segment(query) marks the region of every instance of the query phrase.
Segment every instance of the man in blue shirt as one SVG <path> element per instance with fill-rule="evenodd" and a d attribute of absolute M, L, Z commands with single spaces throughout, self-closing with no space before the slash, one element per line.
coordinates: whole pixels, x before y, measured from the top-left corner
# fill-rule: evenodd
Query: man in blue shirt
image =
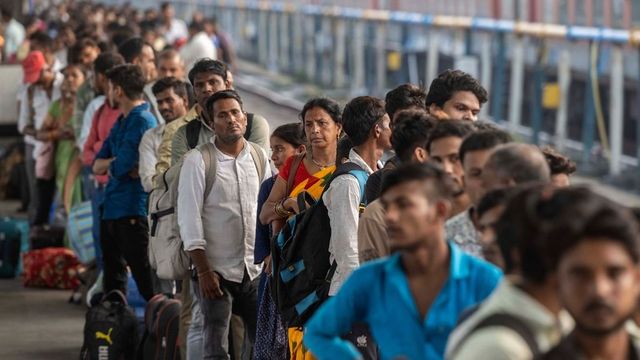
<path fill-rule="evenodd" d="M 104 288 L 105 292 L 115 289 L 126 290 L 127 278 L 126 264 L 130 267 L 138 288 L 143 297 L 148 301 L 154 294 L 152 274 L 147 251 L 148 246 L 147 201 L 147 195 L 142 186 L 138 173 L 138 147 L 144 133 L 149 129 L 155 127 L 157 121 L 149 111 L 149 105 L 143 99 L 143 91 L 145 84 L 145 79 L 140 66 L 127 64 L 116 66 L 107 73 L 109 81 L 109 96 L 121 108 L 122 114 L 115 124 L 96 157 L 93 168 L 94 173 L 98 175 L 109 174 L 109 181 L 105 190 L 101 227 L 101 240 L 104 264 Z"/>
<path fill-rule="evenodd" d="M 371 262 L 356 270 L 333 298 L 329 299 L 307 323 L 304 339 L 306 346 L 320 359 L 361 359 L 360 354 L 354 346 L 340 337 L 348 333 L 354 323 L 362 322 L 368 325 L 383 359 L 442 359 L 447 339 L 463 310 L 483 301 L 497 285 L 502 275 L 496 267 L 464 253 L 454 244 L 445 241 L 444 225 L 451 208 L 451 197 L 455 188 L 453 182 L 440 168 L 427 164 L 407 164 L 389 172 L 383 182 L 381 200 L 386 211 L 385 219 L 393 254 L 388 258 Z"/>

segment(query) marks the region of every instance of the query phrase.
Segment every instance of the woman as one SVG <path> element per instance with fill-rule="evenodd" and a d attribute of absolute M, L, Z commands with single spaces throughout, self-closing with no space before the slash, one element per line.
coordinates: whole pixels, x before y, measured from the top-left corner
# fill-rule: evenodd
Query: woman
<path fill-rule="evenodd" d="M 61 98 L 53 102 L 50 107 L 49 112 L 40 131 L 38 132 L 37 136 L 39 140 L 55 143 L 55 150 L 53 162 L 55 169 L 56 186 L 67 211 L 73 205 L 82 201 L 82 191 L 79 177 L 68 180 L 73 182 L 65 186 L 70 168 L 77 155 L 74 132 L 72 125 L 70 121 L 74 108 L 75 98 L 78 88 L 85 82 L 85 74 L 81 66 L 76 64 L 66 66 L 63 72 L 65 76 L 61 89 Z"/>

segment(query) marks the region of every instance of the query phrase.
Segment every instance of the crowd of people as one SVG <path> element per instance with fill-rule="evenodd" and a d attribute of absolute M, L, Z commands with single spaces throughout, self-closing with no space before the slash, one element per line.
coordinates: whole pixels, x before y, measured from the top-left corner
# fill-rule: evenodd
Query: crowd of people
<path fill-rule="evenodd" d="M 577 165 L 554 149 L 519 143 L 492 122 L 477 119 L 490 94 L 470 75 L 458 70 L 445 70 L 425 89 L 409 83 L 390 90 L 384 99 L 368 96 L 355 97 L 342 106 L 331 98 L 310 98 L 296 119 L 271 131 L 266 118 L 246 108 L 232 81 L 237 67 L 230 39 L 217 29 L 216 22 L 196 13 L 188 26 L 175 16 L 171 3 L 142 12 L 131 7 L 109 7 L 98 4 L 65 2 L 41 15 L 18 24 L 9 8 L 1 8 L 4 31 L 3 60 L 23 64 L 24 83 L 19 94 L 19 131 L 24 134 L 29 190 L 29 219 L 32 226 L 46 225 L 55 193 L 68 209 L 81 201 L 92 201 L 96 259 L 103 275 L 96 286 L 104 292 L 127 289 L 127 272 L 131 273 L 142 296 L 147 300 L 162 292 L 182 300 L 179 342 L 183 359 L 533 359 L 636 359 L 640 354 L 638 297 L 640 292 L 640 243 L 637 214 L 584 188 L 570 185 Z M 149 248 L 169 234 L 158 234 L 155 227 L 164 216 L 174 216 L 173 229 L 191 266 L 181 278 L 163 275 L 161 260 Z M 175 194 L 170 212 L 159 208 L 160 197 Z"/>

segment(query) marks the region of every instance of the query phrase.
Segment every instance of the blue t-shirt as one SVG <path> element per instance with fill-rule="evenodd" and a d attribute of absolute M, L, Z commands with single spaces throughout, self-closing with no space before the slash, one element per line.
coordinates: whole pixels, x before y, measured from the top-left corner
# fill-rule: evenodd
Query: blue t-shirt
<path fill-rule="evenodd" d="M 353 324 L 360 323 L 367 324 L 379 348 L 382 359 L 442 359 L 449 335 L 456 325 L 460 314 L 466 309 L 481 302 L 491 294 L 498 284 L 502 276 L 502 272 L 491 264 L 462 252 L 456 245 L 450 243 L 450 271 L 449 276 L 430 308 L 425 319 L 421 318 L 410 289 L 402 264 L 400 254 L 368 263 L 353 272 L 337 294 L 322 305 L 306 325 L 304 336 L 304 341 L 310 351 L 320 359 L 360 359 L 360 354 L 352 344 L 339 338 L 351 330 Z"/>
<path fill-rule="evenodd" d="M 149 104 L 145 103 L 134 108 L 126 117 L 122 115 L 116 122 L 95 158 L 103 159 L 115 157 L 109 168 L 109 180 L 105 189 L 105 196 L 103 206 L 102 220 L 113 220 L 128 217 L 147 216 L 147 194 L 144 190 L 139 177 L 132 177 L 128 174 L 137 167 L 139 158 L 138 148 L 143 135 L 148 130 L 156 126 L 157 120 L 149 111 Z"/>

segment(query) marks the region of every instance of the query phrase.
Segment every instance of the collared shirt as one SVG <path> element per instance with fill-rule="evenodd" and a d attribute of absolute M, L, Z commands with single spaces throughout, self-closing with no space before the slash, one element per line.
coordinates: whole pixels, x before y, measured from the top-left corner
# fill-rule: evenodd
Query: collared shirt
<path fill-rule="evenodd" d="M 358 245 L 358 237 L 359 207 L 361 200 L 361 188 L 356 178 L 352 176 L 338 176 L 330 185 L 323 195 L 323 200 L 328 212 L 331 228 L 331 235 L 329 247 L 330 257 L 330 262 L 336 261 L 337 267 L 331 282 L 329 295 L 335 295 L 349 275 L 359 266 Z M 358 165 L 369 175 L 374 171 L 357 153 L 353 148 L 349 154 L 349 161 Z"/>
<path fill-rule="evenodd" d="M 365 262 L 390 255 L 386 223 L 384 219 L 385 211 L 379 199 L 368 205 L 360 218 L 358 228 L 358 250 L 359 258 L 361 265 Z"/>
<path fill-rule="evenodd" d="M 36 130 L 40 130 L 46 118 L 52 103 L 61 97 L 60 87 L 65 77 L 60 72 L 55 72 L 55 77 L 50 98 L 46 90 L 40 85 L 35 86 L 31 85 L 33 87 L 32 94 L 32 105 L 29 101 L 29 92 L 28 87 L 21 94 L 20 105 L 20 109 L 18 121 L 18 132 L 23 133 L 25 128 L 29 125 L 33 125 Z M 33 136 L 25 135 L 25 142 L 34 145 L 34 154 L 38 153 L 39 149 L 42 145 L 41 141 L 36 140 Z M 30 118 L 33 110 L 33 119 Z M 33 105 L 33 109 L 29 108 Z"/>
<path fill-rule="evenodd" d="M 470 214 L 471 208 L 456 215 L 448 220 L 445 224 L 446 239 L 455 243 L 464 251 L 479 258 L 483 258 L 481 246 L 478 242 L 478 236 Z"/>
<path fill-rule="evenodd" d="M 245 141 L 244 148 L 237 157 L 229 156 L 216 148 L 216 155 L 217 164 L 215 181 L 208 197 L 204 200 L 205 180 L 205 168 L 202 153 L 196 148 L 185 155 L 179 179 L 177 204 L 180 235 L 186 251 L 191 251 L 199 249 L 205 250 L 210 266 L 225 279 L 232 282 L 241 283 L 246 269 L 251 279 L 258 277 L 262 268 L 254 263 L 254 248 L 258 193 L 260 184 L 272 175 L 266 170 L 263 180 L 258 178 L 258 171 L 251 155 L 249 143 Z M 268 162 L 265 155 L 264 169 L 268 169 Z M 211 142 L 215 143 L 214 137 Z"/>
<path fill-rule="evenodd" d="M 186 65 L 185 69 L 188 73 L 192 68 L 196 61 L 203 58 L 209 58 L 217 61 L 217 52 L 215 47 L 208 35 L 204 32 L 199 32 L 190 39 L 188 43 L 184 45 L 180 51 L 180 55 Z"/>
<path fill-rule="evenodd" d="M 146 131 L 141 140 L 139 147 L 139 174 L 144 191 L 148 193 L 153 189 L 153 177 L 155 174 L 155 167 L 157 160 L 157 151 L 163 136 L 165 125 L 161 125 Z"/>
<path fill-rule="evenodd" d="M 158 178 L 171 166 L 172 144 L 174 135 L 179 128 L 187 124 L 191 121 L 198 118 L 198 114 L 195 106 L 194 105 L 187 114 L 165 125 L 162 140 L 157 152 L 157 159 L 155 177 Z"/>
<path fill-rule="evenodd" d="M 164 33 L 163 35 L 166 40 L 168 44 L 173 46 L 176 41 L 182 39 L 186 39 L 189 35 L 187 27 L 184 21 L 177 18 L 172 18 L 170 24 L 169 28 L 163 25 Z"/>
<path fill-rule="evenodd" d="M 4 49 L 5 61 L 9 59 L 11 56 L 15 55 L 25 38 L 26 34 L 24 26 L 19 22 L 12 18 L 5 27 L 4 34 L 5 41 L 4 45 Z"/>
<path fill-rule="evenodd" d="M 121 115 L 121 111 L 117 108 L 111 107 L 106 101 L 97 111 L 93 117 L 90 130 L 84 145 L 82 153 L 82 159 L 83 165 L 91 167 L 97 154 L 100 150 L 105 140 L 109 135 L 113 126 Z M 105 185 L 108 181 L 108 175 L 96 175 L 96 179 L 100 185 Z"/>
<path fill-rule="evenodd" d="M 84 113 L 81 126 L 80 136 L 76 140 L 76 144 L 79 149 L 83 149 L 90 132 L 93 118 L 96 112 L 105 102 L 106 97 L 103 95 L 99 95 L 89 103 Z"/>
<path fill-rule="evenodd" d="M 143 135 L 147 130 L 156 126 L 155 118 L 149 111 L 149 106 L 146 102 L 132 109 L 127 116 L 121 115 L 116 122 L 96 157 L 102 159 L 116 157 L 111 163 L 109 169 L 109 179 L 105 191 L 104 209 L 102 218 L 106 220 L 113 220 L 127 217 L 146 216 L 147 212 L 147 200 L 148 194 L 144 191 L 139 177 L 131 177 L 129 173 L 138 166 L 139 156 L 138 148 Z"/>
<path fill-rule="evenodd" d="M 506 327 L 494 326 L 482 328 L 468 335 L 471 330 L 484 319 L 495 313 L 504 313 L 516 316 L 528 326 L 535 335 L 540 351 L 545 352 L 558 343 L 564 334 L 568 333 L 573 327 L 573 323 L 569 316 L 564 312 L 556 316 L 540 303 L 516 286 L 518 279 L 505 279 L 487 301 L 481 305 L 475 313 L 461 323 L 450 336 L 447 346 L 447 359 L 465 359 L 476 358 L 478 354 L 487 359 L 531 359 L 533 355 L 524 339 L 514 331 Z"/>
<path fill-rule="evenodd" d="M 449 243 L 450 269 L 448 278 L 433 302 L 425 318 L 421 317 L 413 297 L 402 262 L 401 254 L 397 253 L 387 258 L 370 262 L 355 271 L 335 297 L 328 299 L 306 325 L 304 341 L 310 351 L 320 359 L 359 359 L 360 355 L 351 343 L 339 338 L 350 331 L 353 324 L 359 322 L 367 324 L 379 348 L 382 359 L 442 359 L 449 334 L 455 326 L 459 316 L 464 310 L 481 302 L 495 289 L 502 275 L 499 269 L 492 265 L 464 253 L 454 244 Z"/>

